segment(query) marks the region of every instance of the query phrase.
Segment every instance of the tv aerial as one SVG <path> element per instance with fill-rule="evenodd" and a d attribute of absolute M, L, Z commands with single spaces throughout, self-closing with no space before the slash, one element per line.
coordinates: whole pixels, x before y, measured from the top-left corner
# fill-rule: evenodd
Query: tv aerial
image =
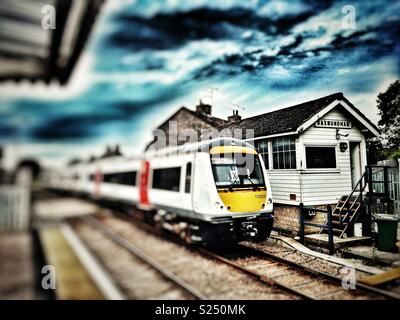
<path fill-rule="evenodd" d="M 204 97 L 208 98 L 210 101 L 211 106 L 213 103 L 214 94 L 218 91 L 219 91 L 219 89 L 215 87 L 207 87 L 206 92 L 204 95 Z"/>
<path fill-rule="evenodd" d="M 231 103 L 232 107 L 229 109 L 233 111 L 233 114 L 237 116 L 239 114 L 239 110 L 243 110 L 244 112 L 245 108 L 237 104 Z"/>

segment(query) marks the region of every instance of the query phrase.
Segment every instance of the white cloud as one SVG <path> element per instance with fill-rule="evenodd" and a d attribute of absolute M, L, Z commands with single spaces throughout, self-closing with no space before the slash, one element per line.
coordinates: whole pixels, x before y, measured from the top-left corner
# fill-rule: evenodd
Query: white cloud
<path fill-rule="evenodd" d="M 166 62 L 164 69 L 125 72 L 106 73 L 98 73 L 94 76 L 96 81 L 111 81 L 115 83 L 127 83 L 138 84 L 152 82 L 160 84 L 169 85 L 184 79 L 192 72 L 202 67 L 209 65 L 211 62 L 225 54 L 229 54 L 239 52 L 239 47 L 234 41 L 220 41 L 200 40 L 198 41 L 193 41 L 177 50 L 165 50 L 155 51 L 151 53 L 152 59 L 160 59 Z M 123 57 L 126 64 L 139 59 L 133 55 Z"/>
<path fill-rule="evenodd" d="M 268 17 L 274 20 L 278 19 L 285 16 L 291 16 L 300 14 L 306 12 L 311 8 L 306 4 L 299 1 L 290 1 L 274 0 L 268 2 L 259 9 L 258 12 L 259 15 Z"/>

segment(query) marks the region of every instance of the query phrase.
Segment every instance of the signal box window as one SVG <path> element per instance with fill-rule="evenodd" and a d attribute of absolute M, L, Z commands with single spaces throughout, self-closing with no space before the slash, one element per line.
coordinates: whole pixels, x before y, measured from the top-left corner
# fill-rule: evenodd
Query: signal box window
<path fill-rule="evenodd" d="M 336 156 L 335 147 L 306 147 L 306 160 L 307 168 L 336 168 Z"/>
<path fill-rule="evenodd" d="M 295 137 L 284 137 L 276 138 L 272 140 L 273 165 L 273 169 L 296 169 L 296 156 Z"/>
<path fill-rule="evenodd" d="M 269 167 L 269 159 L 268 140 L 266 139 L 262 139 L 260 140 L 256 140 L 255 143 L 255 147 L 257 151 L 261 156 L 264 162 L 265 167 L 268 171 Z"/>

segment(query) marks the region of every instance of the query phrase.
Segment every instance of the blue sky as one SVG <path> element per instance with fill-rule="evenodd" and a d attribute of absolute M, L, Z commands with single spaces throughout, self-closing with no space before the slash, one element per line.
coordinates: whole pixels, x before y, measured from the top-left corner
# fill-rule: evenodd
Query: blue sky
<path fill-rule="evenodd" d="M 108 0 L 96 24 L 89 43 L 68 86 L 44 88 L 39 85 L 0 85 L 0 143 L 5 144 L 14 158 L 30 155 L 37 157 L 45 163 L 59 163 L 73 156 L 87 157 L 91 153 L 99 153 L 107 143 L 120 143 L 125 154 L 140 152 L 151 137 L 151 130 L 182 105 L 194 107 L 199 98 L 207 98 L 208 88 L 218 88 L 213 97 L 213 115 L 225 118 L 230 114 L 233 103 L 242 106 L 242 116 L 250 116 L 340 91 L 373 121 L 377 123 L 376 95 L 399 77 L 400 1 L 318 1 L 314 0 L 274 1 L 206 1 Z M 346 4 L 355 7 L 356 29 L 343 28 L 342 21 L 345 16 L 341 10 Z"/>

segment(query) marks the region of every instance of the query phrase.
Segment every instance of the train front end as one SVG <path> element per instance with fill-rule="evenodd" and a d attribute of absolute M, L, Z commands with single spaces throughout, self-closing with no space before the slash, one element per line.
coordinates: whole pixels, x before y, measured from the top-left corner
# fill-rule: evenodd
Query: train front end
<path fill-rule="evenodd" d="M 212 185 L 208 192 L 213 207 L 209 220 L 214 226 L 209 230 L 214 230 L 213 234 L 219 234 L 219 239 L 215 239 L 210 233 L 207 238 L 212 238 L 214 242 L 223 241 L 235 243 L 242 240 L 265 241 L 270 235 L 273 224 L 273 205 L 272 192 L 265 167 L 263 161 L 254 148 L 249 144 L 239 140 L 232 139 L 229 144 L 219 145 L 212 146 L 209 150 L 209 163 L 211 170 Z"/>

